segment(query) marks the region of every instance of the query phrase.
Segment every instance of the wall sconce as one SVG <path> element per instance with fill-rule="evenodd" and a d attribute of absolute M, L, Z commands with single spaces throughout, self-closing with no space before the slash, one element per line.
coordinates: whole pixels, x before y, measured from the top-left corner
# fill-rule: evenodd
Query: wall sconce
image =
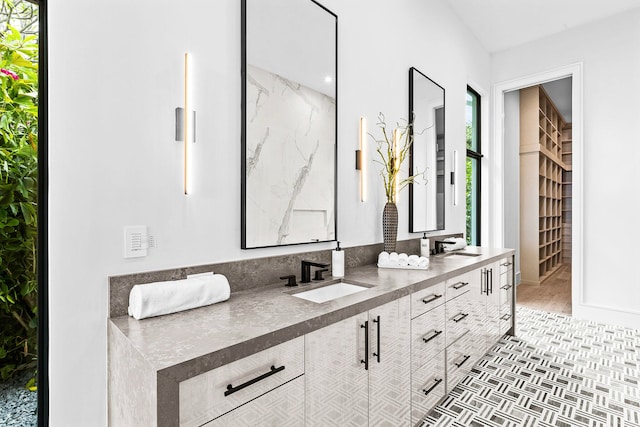
<path fill-rule="evenodd" d="M 184 106 L 175 108 L 175 119 L 176 123 L 175 130 L 175 139 L 180 142 L 184 141 L 183 160 L 183 189 L 185 195 L 189 194 L 191 189 L 190 182 L 190 175 L 191 151 L 190 146 L 187 142 L 195 143 L 195 130 L 196 112 L 191 110 L 190 75 L 190 55 L 187 51 L 184 56 Z"/>
<path fill-rule="evenodd" d="M 453 205 L 457 207 L 458 201 L 458 187 L 456 184 L 456 178 L 458 159 L 458 151 L 454 149 L 453 154 L 453 160 L 451 176 L 452 193 Z"/>
<path fill-rule="evenodd" d="M 366 154 L 365 150 L 366 146 L 366 120 L 364 117 L 360 117 L 359 130 L 359 150 L 356 150 L 356 170 L 360 170 L 360 198 L 361 202 L 365 202 L 366 198 Z"/>

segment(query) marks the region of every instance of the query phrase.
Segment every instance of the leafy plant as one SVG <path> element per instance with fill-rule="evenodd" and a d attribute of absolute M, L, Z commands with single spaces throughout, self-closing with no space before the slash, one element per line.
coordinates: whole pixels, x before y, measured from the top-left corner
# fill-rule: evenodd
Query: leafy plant
<path fill-rule="evenodd" d="M 34 369 L 36 365 L 37 343 L 37 281 L 36 276 L 37 198 L 38 94 L 38 49 L 37 36 L 30 34 L 23 34 L 9 23 L 3 22 L 6 28 L 0 35 L 0 378 L 6 379 L 19 370 Z M 2 0 L 2 11 L 9 5 L 17 7 L 18 1 Z"/>
<path fill-rule="evenodd" d="M 379 155 L 381 160 L 373 160 L 382 166 L 380 173 L 383 180 L 387 202 L 396 203 L 396 195 L 409 184 L 414 182 L 417 177 L 425 174 L 423 172 L 412 175 L 398 181 L 398 177 L 402 165 L 409 154 L 413 140 L 412 131 L 413 123 L 403 119 L 396 123 L 396 127 L 391 131 L 391 135 L 388 135 L 384 113 L 379 113 L 377 126 L 381 129 L 383 138 L 378 140 L 370 133 L 371 138 L 376 142 L 377 146 L 376 150 Z"/>

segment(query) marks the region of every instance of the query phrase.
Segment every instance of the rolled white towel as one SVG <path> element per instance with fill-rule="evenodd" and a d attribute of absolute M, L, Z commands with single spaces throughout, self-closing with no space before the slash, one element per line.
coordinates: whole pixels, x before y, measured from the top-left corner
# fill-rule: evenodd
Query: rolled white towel
<path fill-rule="evenodd" d="M 404 259 L 408 259 L 408 255 L 405 253 L 401 253 L 398 255 L 398 259 L 400 260 Z"/>
<path fill-rule="evenodd" d="M 453 237 L 444 239 L 444 242 L 448 242 L 445 244 L 443 246 L 444 251 L 450 251 L 462 249 L 466 247 L 466 240 L 463 238 L 451 238 Z"/>
<path fill-rule="evenodd" d="M 392 265 L 398 265 L 398 259 L 399 257 L 397 253 L 396 252 L 392 252 L 389 256 L 389 263 Z"/>
<path fill-rule="evenodd" d="M 377 265 L 380 267 L 388 267 L 392 265 L 389 259 L 379 259 Z"/>
<path fill-rule="evenodd" d="M 383 261 L 388 261 L 389 259 L 389 253 L 385 251 L 384 251 L 380 253 L 378 257 L 378 262 Z"/>
<path fill-rule="evenodd" d="M 410 255 L 408 258 L 408 264 L 411 266 L 418 266 L 420 261 L 420 257 L 417 255 Z"/>
<path fill-rule="evenodd" d="M 420 256 L 418 266 L 423 267 L 428 267 L 429 265 L 429 258 Z"/>
<path fill-rule="evenodd" d="M 401 253 L 398 257 L 398 265 L 404 267 L 408 266 L 409 264 L 408 259 L 408 255 L 405 253 Z"/>
<path fill-rule="evenodd" d="M 181 280 L 148 283 L 134 286 L 130 292 L 128 312 L 130 316 L 139 319 L 173 313 L 203 306 L 227 300 L 230 296 L 230 287 L 227 278 L 219 274 L 196 277 Z"/>

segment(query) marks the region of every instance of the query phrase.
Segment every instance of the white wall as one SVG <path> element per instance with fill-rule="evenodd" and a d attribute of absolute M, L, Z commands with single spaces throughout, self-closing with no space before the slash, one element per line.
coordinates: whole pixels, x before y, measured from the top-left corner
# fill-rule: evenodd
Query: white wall
<path fill-rule="evenodd" d="M 112 275 L 328 248 L 330 244 L 244 251 L 240 250 L 240 3 L 236 0 L 190 1 L 116 0 L 105 1 L 55 0 L 49 1 L 50 137 L 50 381 L 52 426 L 106 425 L 106 349 L 107 277 Z M 368 202 L 359 203 L 357 174 L 352 163 L 358 144 L 358 116 L 365 115 L 372 129 L 379 111 L 383 111 L 391 122 L 408 114 L 408 67 L 414 66 L 446 88 L 446 121 L 447 152 L 464 149 L 464 109 L 466 85 L 470 80 L 488 91 L 490 79 L 490 57 L 450 10 L 445 1 L 324 0 L 325 5 L 339 15 L 339 201 L 338 234 L 345 247 L 382 241 L 381 222 L 384 194 L 377 170 L 370 168 Z M 182 104 L 182 59 L 185 51 L 192 51 L 195 94 L 194 107 L 198 112 L 198 141 L 195 146 L 193 195 L 182 195 L 181 144 L 173 141 L 173 108 Z M 146 258 L 123 260 L 123 225 L 146 224 L 159 241 Z M 447 207 L 447 232 L 464 232 L 464 203 Z M 399 201 L 399 240 L 408 238 L 408 194 L 403 192 Z M 458 170 L 463 170 L 464 156 L 460 156 Z"/>
<path fill-rule="evenodd" d="M 638 104 L 640 87 L 640 9 L 633 11 L 496 54 L 492 58 L 492 80 L 497 83 L 550 70 L 578 62 L 583 62 L 583 171 L 583 266 L 581 292 L 574 292 L 574 316 L 638 328 L 640 324 L 640 288 L 635 267 L 639 234 L 637 223 L 638 188 L 634 176 L 640 151 L 638 143 L 637 125 L 640 115 Z M 573 180 L 580 179 L 574 171 Z"/>

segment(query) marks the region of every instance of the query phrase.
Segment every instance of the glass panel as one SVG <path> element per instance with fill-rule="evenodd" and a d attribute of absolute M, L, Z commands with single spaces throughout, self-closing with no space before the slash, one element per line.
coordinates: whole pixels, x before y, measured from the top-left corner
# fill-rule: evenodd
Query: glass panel
<path fill-rule="evenodd" d="M 478 159 L 467 157 L 466 160 L 466 236 L 468 245 L 479 245 L 479 220 L 479 190 L 478 185 L 479 163 Z"/>
<path fill-rule="evenodd" d="M 471 150 L 480 152 L 478 132 L 479 128 L 478 113 L 478 105 L 479 97 L 475 94 L 467 90 L 466 101 L 466 147 Z"/>

